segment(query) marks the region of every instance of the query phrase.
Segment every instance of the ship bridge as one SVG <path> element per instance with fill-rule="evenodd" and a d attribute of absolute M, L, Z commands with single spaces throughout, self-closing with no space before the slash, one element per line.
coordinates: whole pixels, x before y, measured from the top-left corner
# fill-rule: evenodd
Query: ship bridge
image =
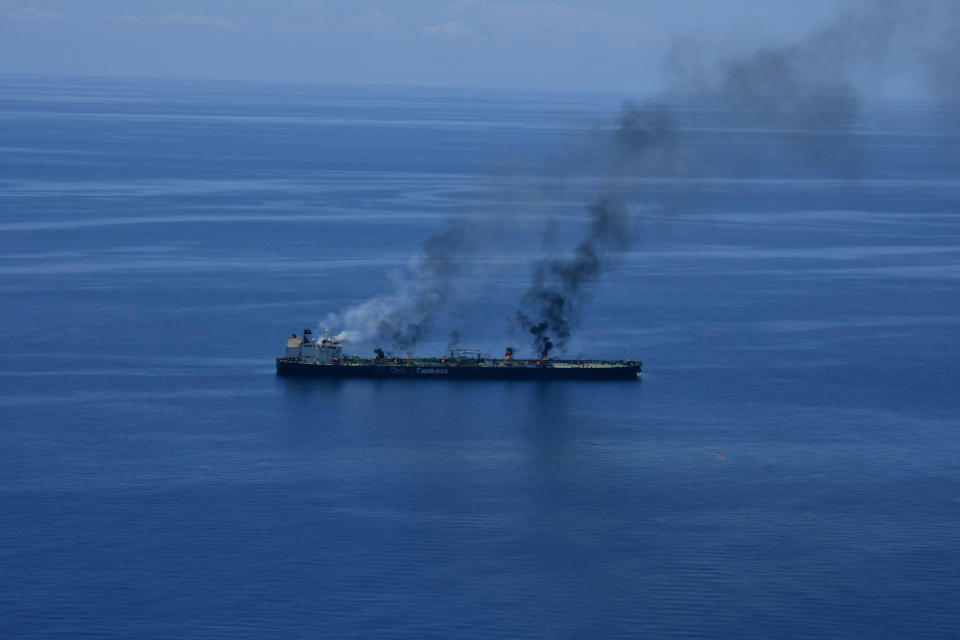
<path fill-rule="evenodd" d="M 342 362 L 343 341 L 329 335 L 329 330 L 322 338 L 317 339 L 310 329 L 306 328 L 300 336 L 294 334 L 286 340 L 286 357 L 309 363 L 317 363 L 330 364 Z"/>

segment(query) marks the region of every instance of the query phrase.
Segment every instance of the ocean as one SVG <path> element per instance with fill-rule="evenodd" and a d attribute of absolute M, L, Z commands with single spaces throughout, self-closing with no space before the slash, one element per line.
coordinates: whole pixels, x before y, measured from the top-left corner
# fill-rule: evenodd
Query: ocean
<path fill-rule="evenodd" d="M 491 211 L 491 224 L 521 222 L 500 244 L 468 258 L 486 266 L 458 284 L 465 299 L 442 311 L 415 354 L 441 355 L 453 339 L 499 356 L 508 345 L 530 354 L 529 338 L 509 318 L 529 281 L 527 268 L 553 242 L 562 254 L 582 230 L 591 184 L 568 178 L 579 146 L 615 125 L 623 95 L 588 93 L 6 76 L 0 78 L 0 630 L 3 638 L 948 638 L 960 629 L 960 332 L 960 129 L 956 113 L 932 104 L 900 102 L 869 103 L 852 132 L 747 131 L 705 107 L 684 112 L 688 169 L 667 183 L 639 180 L 629 191 L 637 244 L 597 282 L 578 319 L 566 356 L 643 359 L 643 378 L 625 383 L 538 383 L 279 379 L 273 369 L 287 336 L 391 289 L 425 240 L 462 216 Z M 787 151 L 818 136 L 835 147 L 816 162 Z M 823 170 L 841 156 L 844 171 Z"/>

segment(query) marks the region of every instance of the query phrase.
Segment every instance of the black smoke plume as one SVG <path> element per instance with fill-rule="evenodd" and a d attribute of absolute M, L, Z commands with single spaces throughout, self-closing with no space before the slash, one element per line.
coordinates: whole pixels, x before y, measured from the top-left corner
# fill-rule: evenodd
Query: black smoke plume
<path fill-rule="evenodd" d="M 625 202 L 636 178 L 643 178 L 645 199 L 675 211 L 688 197 L 670 189 L 684 178 L 765 171 L 771 162 L 806 168 L 822 175 L 850 178 L 860 175 L 864 160 L 861 139 L 856 130 L 862 114 L 858 74 L 881 72 L 894 39 L 914 20 L 915 9 L 903 0 L 869 0 L 845 12 L 825 26 L 787 42 L 744 49 L 725 55 L 698 55 L 698 47 L 682 40 L 668 53 L 669 101 L 645 105 L 625 104 L 610 144 L 595 145 L 596 165 L 618 179 L 605 183 L 599 197 L 588 208 L 591 220 L 586 234 L 569 256 L 544 258 L 537 262 L 515 319 L 533 336 L 533 346 L 543 358 L 554 346 L 563 350 L 580 313 L 604 271 L 617 264 L 631 247 L 633 235 Z M 699 153 L 696 125 L 681 121 L 682 106 L 691 106 L 725 120 L 728 131 L 743 132 L 708 153 Z M 749 142 L 757 131 L 774 135 L 778 143 L 773 149 L 758 149 Z M 955 43 L 949 51 L 960 50 Z"/>
<path fill-rule="evenodd" d="M 609 137 L 593 147 L 592 151 L 600 156 L 595 164 L 604 171 L 605 177 L 598 185 L 599 196 L 588 207 L 589 223 L 585 234 L 569 255 L 544 257 L 535 263 L 530 285 L 520 301 L 520 308 L 515 315 L 516 321 L 533 336 L 533 348 L 544 360 L 554 347 L 564 350 L 582 308 L 592 295 L 594 285 L 604 272 L 620 263 L 634 243 L 635 235 L 630 213 L 625 203 L 627 191 L 637 176 L 657 178 L 678 176 L 684 166 L 676 119 L 667 106 L 657 104 L 639 105 L 627 102 L 623 105 L 618 124 Z"/>
<path fill-rule="evenodd" d="M 623 202 L 610 195 L 590 207 L 590 222 L 588 234 L 576 247 L 572 256 L 542 260 L 535 267 L 531 284 L 521 301 L 522 308 L 515 314 L 518 322 L 534 336 L 533 346 L 544 360 L 555 345 L 563 350 L 571 333 L 572 326 L 582 305 L 589 300 L 592 286 L 604 270 L 614 265 L 632 245 L 632 232 L 629 213 Z"/>

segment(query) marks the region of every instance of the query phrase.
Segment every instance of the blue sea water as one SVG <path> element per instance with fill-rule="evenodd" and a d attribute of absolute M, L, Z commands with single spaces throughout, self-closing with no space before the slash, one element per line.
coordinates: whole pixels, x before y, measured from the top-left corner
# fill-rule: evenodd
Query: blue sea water
<path fill-rule="evenodd" d="M 671 185 L 680 202 L 656 207 L 638 186 L 632 196 L 639 241 L 622 265 L 601 279 L 568 352 L 645 361 L 643 379 L 628 383 L 444 383 L 440 381 L 296 381 L 273 375 L 286 334 L 319 325 L 326 315 L 390 290 L 390 278 L 449 217 L 480 209 L 561 213 L 573 238 L 587 194 L 516 196 L 534 170 L 617 119 L 619 95 L 21 77 L 5 76 L 0 81 L 0 632 L 3 638 L 637 638 L 948 638 L 960 629 L 960 368 L 958 364 L 960 255 L 960 142 L 956 113 L 922 104 L 872 104 L 844 147 L 855 147 L 856 170 L 836 175 L 770 154 L 819 134 L 736 129 L 706 110 L 683 115 L 694 144 L 690 171 Z M 466 343 L 498 354 L 507 343 L 529 350 L 505 318 L 526 285 L 521 266 L 463 285 L 475 303 L 469 312 L 447 315 L 418 352 L 441 353 L 455 324 Z M 542 239 L 521 234 L 494 257 L 538 255 Z"/>

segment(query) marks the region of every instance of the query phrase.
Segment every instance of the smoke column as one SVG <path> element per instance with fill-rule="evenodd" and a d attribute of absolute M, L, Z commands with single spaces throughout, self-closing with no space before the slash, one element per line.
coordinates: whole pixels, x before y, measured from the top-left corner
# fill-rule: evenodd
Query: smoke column
<path fill-rule="evenodd" d="M 546 359 L 551 349 L 556 346 L 562 349 L 570 335 L 572 322 L 580 306 L 589 299 L 590 289 L 604 270 L 619 261 L 623 253 L 630 249 L 632 233 L 629 214 L 625 205 L 611 194 L 591 206 L 589 232 L 579 243 L 570 257 L 542 260 L 536 265 L 530 287 L 522 298 L 522 308 L 517 313 L 517 319 L 534 336 L 533 343 L 541 358 Z M 551 334 L 556 344 L 550 339 Z"/>
<path fill-rule="evenodd" d="M 534 261 L 530 283 L 513 316 L 542 358 L 555 348 L 563 349 L 582 310 L 604 272 L 620 263 L 633 244 L 634 235 L 627 203 L 636 197 L 635 190 L 642 183 L 646 202 L 675 207 L 682 177 L 737 173 L 747 162 L 760 167 L 771 161 L 788 160 L 817 173 L 855 179 L 862 171 L 863 156 L 856 128 L 862 113 L 858 80 L 881 81 L 896 45 L 922 50 L 922 65 L 936 92 L 953 101 L 960 97 L 956 60 L 960 60 L 957 0 L 932 0 L 919 6 L 900 0 L 866 0 L 826 25 L 789 42 L 743 49 L 727 55 L 704 52 L 696 40 L 679 40 L 667 53 L 667 101 L 644 105 L 625 104 L 615 131 L 554 161 L 563 181 L 590 176 L 595 197 L 584 205 L 589 220 L 585 232 L 567 255 L 545 255 Z M 426 240 L 404 274 L 395 279 L 393 291 L 326 318 L 329 325 L 346 328 L 341 338 L 380 340 L 402 350 L 412 346 L 429 334 L 438 310 L 463 298 L 459 285 L 465 258 L 509 232 L 501 212 L 450 219 L 442 232 Z M 723 111 L 732 130 L 774 132 L 780 136 L 780 144 L 759 153 L 745 144 L 730 144 L 708 154 L 694 152 L 697 131 L 683 120 L 677 105 Z M 521 217 L 525 203 L 520 200 L 506 207 Z"/>
<path fill-rule="evenodd" d="M 454 285 L 461 266 L 460 257 L 468 255 L 476 245 L 482 244 L 489 235 L 488 229 L 472 220 L 448 220 L 444 231 L 429 238 L 422 245 L 419 253 L 413 257 L 407 271 L 394 277 L 394 291 L 387 295 L 376 297 L 353 307 L 340 314 L 330 314 L 325 321 L 325 325 L 346 328 L 338 337 L 347 340 L 376 339 L 399 349 L 409 348 L 424 338 L 432 327 L 432 321 L 437 311 L 450 303 L 455 294 Z"/>

